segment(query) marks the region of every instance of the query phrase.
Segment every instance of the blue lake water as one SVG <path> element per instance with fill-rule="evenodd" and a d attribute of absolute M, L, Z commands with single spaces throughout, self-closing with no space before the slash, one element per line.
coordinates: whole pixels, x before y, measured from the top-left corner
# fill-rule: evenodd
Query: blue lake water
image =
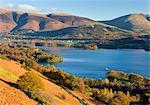
<path fill-rule="evenodd" d="M 64 62 L 57 64 L 56 65 L 57 68 L 65 71 L 66 72 L 82 77 L 99 78 L 104 78 L 107 71 L 104 69 L 107 68 L 111 70 L 115 70 L 122 71 L 126 73 L 137 73 L 144 76 L 145 77 L 150 77 L 150 52 L 147 52 L 143 50 L 137 49 L 107 49 L 89 50 L 85 50 L 73 48 L 54 47 L 37 47 L 46 50 L 61 50 L 61 52 L 53 52 L 60 55 L 64 58 Z"/>

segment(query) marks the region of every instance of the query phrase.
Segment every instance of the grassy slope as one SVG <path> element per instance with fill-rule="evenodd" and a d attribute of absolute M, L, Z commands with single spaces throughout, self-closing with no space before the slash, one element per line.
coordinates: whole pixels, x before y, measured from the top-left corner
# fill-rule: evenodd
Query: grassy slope
<path fill-rule="evenodd" d="M 15 88 L 9 85 L 3 81 L 0 80 L 0 105 L 37 105 L 37 103 L 33 100 L 32 100 L 26 95 L 24 94 L 26 93 L 24 93 L 18 89 Z"/>
<path fill-rule="evenodd" d="M 0 68 L 0 74 L 14 81 L 17 81 L 18 79 L 18 77 L 10 72 L 6 70 L 1 67 Z"/>
<path fill-rule="evenodd" d="M 74 97 L 67 92 L 67 91 L 55 84 L 47 80 L 47 78 L 38 72 L 34 70 L 33 71 L 38 74 L 39 74 L 42 80 L 43 81 L 46 88 L 47 93 L 52 95 L 55 101 L 55 104 L 58 105 L 80 105 L 79 101 Z M 22 66 L 16 62 L 11 60 L 8 60 L 0 59 L 0 79 L 8 82 L 13 82 L 15 83 L 18 78 L 26 72 L 26 70 L 22 68 Z M 66 99 L 61 99 L 62 94 L 63 95 L 65 95 Z M 80 98 L 84 98 L 85 97 L 79 96 Z M 11 100 L 15 99 L 13 98 L 15 97 L 9 97 L 12 98 Z M 89 103 L 90 105 L 94 105 L 90 103 L 90 100 Z M 22 92 L 19 90 L 18 90 L 18 91 Z"/>

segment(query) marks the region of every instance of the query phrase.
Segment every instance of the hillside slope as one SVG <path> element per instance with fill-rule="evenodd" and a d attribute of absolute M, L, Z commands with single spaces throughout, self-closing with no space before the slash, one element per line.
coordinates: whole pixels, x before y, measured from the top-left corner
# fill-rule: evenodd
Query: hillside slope
<path fill-rule="evenodd" d="M 16 88 L 11 86 L 10 84 L 16 83 L 16 80 L 18 80 L 11 77 L 13 77 L 18 78 L 24 74 L 24 73 L 28 71 L 24 69 L 21 64 L 19 64 L 16 62 L 12 60 L 8 60 L 0 59 L 0 68 L 4 69 L 3 70 L 2 72 L 0 69 L 0 89 L 2 92 L 2 94 L 0 94 L 0 102 L 2 102 L 2 104 L 1 105 L 11 104 L 12 105 L 22 105 L 22 103 L 24 103 L 23 105 L 35 105 L 36 102 L 28 98 L 23 92 Z M 44 84 L 46 88 L 47 93 L 52 95 L 54 101 L 53 105 L 80 105 L 80 103 L 78 99 L 70 94 L 65 90 L 57 85 L 51 82 L 44 76 L 40 73 L 34 70 L 31 70 L 35 73 L 39 75 L 44 83 Z M 88 101 L 90 105 L 95 105 L 90 101 Z M 65 99 L 61 99 L 62 95 L 66 96 L 65 97 Z M 9 100 L 8 102 L 6 99 L 6 97 Z M 82 98 L 86 98 L 84 97 L 80 96 Z M 4 75 L 4 71 L 6 72 Z M 84 99 L 86 100 L 88 99 Z M 14 76 L 11 76 L 12 75 Z M 6 91 L 3 91 L 4 90 Z M 23 101 L 22 100 L 23 98 Z"/>
<path fill-rule="evenodd" d="M 69 26 L 65 24 L 54 19 L 48 18 L 47 16 L 39 14 L 35 14 L 29 13 L 18 12 L 7 10 L 2 10 L 1 8 L 0 17 L 0 32 L 9 32 L 22 31 L 20 32 L 33 31 L 48 30 L 52 30 L 59 29 Z"/>
<path fill-rule="evenodd" d="M 141 30 L 150 30 L 150 15 L 142 14 L 130 14 L 128 15 L 122 16 L 118 18 L 108 21 L 99 21 L 101 22 L 105 24 L 106 24 L 118 27 L 124 29 L 136 31 Z"/>
<path fill-rule="evenodd" d="M 0 81 L 0 93 L 1 91 L 0 96 L 0 104 L 3 105 L 34 105 L 38 104 L 34 101 L 30 99 L 29 98 L 26 94 L 21 91 L 15 88 L 10 86 L 1 80 Z"/>
<path fill-rule="evenodd" d="M 14 22 L 12 18 L 12 14 L 8 13 L 9 12 L 5 11 L 0 10 L 1 11 L 0 14 L 0 32 L 10 32 L 16 25 L 16 23 Z"/>
<path fill-rule="evenodd" d="M 22 67 L 21 69 L 21 65 L 17 64 L 16 62 L 11 60 L 12 61 L 8 61 L 6 60 L 0 59 L 0 105 L 35 105 L 38 103 L 28 97 L 25 93 L 18 89 L 13 86 L 16 81 L 19 77 L 20 76 L 24 74 L 25 72 L 25 71 Z"/>
<path fill-rule="evenodd" d="M 131 31 L 124 30 L 116 27 L 114 27 L 101 24 L 96 24 L 94 25 L 87 25 L 76 27 L 70 27 L 58 30 L 52 31 L 47 31 L 39 32 L 31 33 L 31 35 L 38 35 L 42 36 L 46 35 L 44 36 L 55 37 L 53 36 L 61 37 L 63 36 L 65 38 L 90 38 L 107 39 L 116 39 L 116 38 L 118 39 L 131 36 L 136 36 L 139 34 Z"/>
<path fill-rule="evenodd" d="M 76 16 L 68 14 L 58 13 L 55 14 L 51 14 L 47 15 L 48 17 L 59 21 L 68 25 L 73 26 L 75 26 L 88 25 L 93 24 L 98 24 L 98 22 L 94 21 L 94 20 L 83 17 Z"/>

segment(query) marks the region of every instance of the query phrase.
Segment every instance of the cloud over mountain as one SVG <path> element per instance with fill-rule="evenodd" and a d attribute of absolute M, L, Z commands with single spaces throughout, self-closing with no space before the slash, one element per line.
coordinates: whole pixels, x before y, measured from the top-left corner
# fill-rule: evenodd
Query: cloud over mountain
<path fill-rule="evenodd" d="M 19 4 L 17 7 L 18 9 L 23 10 L 36 11 L 38 11 L 40 9 L 38 8 L 28 4 Z"/>

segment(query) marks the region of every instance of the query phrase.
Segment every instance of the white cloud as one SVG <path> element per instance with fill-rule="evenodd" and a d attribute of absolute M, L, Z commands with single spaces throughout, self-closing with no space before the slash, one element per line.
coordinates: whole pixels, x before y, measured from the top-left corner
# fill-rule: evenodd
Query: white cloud
<path fill-rule="evenodd" d="M 17 9 L 25 11 L 38 11 L 39 9 L 38 8 L 31 5 L 25 4 L 19 4 L 18 6 L 17 4 Z"/>
<path fill-rule="evenodd" d="M 48 13 L 65 13 L 57 8 L 51 8 L 46 10 L 48 10 L 47 14 Z"/>
<path fill-rule="evenodd" d="M 52 8 L 48 10 L 50 11 L 49 12 L 55 13 L 53 12 L 58 12 L 60 11 L 56 8 Z"/>
<path fill-rule="evenodd" d="M 9 3 L 8 6 L 9 8 L 13 8 L 15 6 L 11 3 Z"/>
<path fill-rule="evenodd" d="M 16 5 L 12 3 L 8 3 L 7 5 L 0 5 L 0 8 L 11 10 L 18 11 L 31 12 L 37 12 L 41 11 L 41 9 L 31 5 L 27 4 L 20 4 Z"/>
<path fill-rule="evenodd" d="M 56 7 L 46 8 L 42 8 L 36 7 L 32 5 L 28 4 L 17 4 L 17 5 L 10 2 L 11 3 L 9 3 L 6 5 L 1 6 L 1 5 L 0 3 L 0 8 L 2 8 L 10 10 L 19 11 L 27 12 L 42 13 L 47 13 L 45 14 L 52 13 L 63 13 L 63 11 L 61 11 L 57 8 Z"/>
<path fill-rule="evenodd" d="M 59 9 L 56 8 L 52 8 L 51 10 L 55 11 Z"/>

